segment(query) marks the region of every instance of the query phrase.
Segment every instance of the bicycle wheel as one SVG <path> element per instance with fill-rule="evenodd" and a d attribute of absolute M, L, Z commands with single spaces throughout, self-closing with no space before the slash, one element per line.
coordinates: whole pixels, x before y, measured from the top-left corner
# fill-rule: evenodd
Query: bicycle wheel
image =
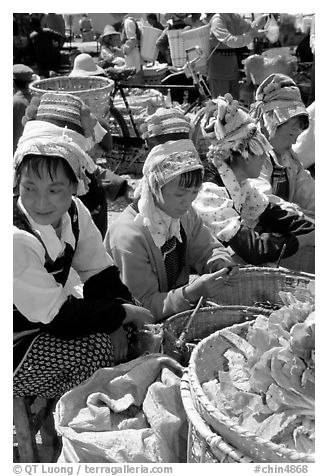
<path fill-rule="evenodd" d="M 130 137 L 130 132 L 125 120 L 121 113 L 113 106 L 110 106 L 108 110 L 105 113 L 103 117 L 105 119 L 109 126 L 111 134 L 114 140 L 115 136 L 124 137 Z"/>

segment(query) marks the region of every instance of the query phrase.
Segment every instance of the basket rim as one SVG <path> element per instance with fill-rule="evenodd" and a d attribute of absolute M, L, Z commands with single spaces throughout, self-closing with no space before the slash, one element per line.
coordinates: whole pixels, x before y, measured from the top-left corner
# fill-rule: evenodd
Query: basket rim
<path fill-rule="evenodd" d="M 214 306 L 209 306 L 201 307 L 198 312 L 205 312 L 210 311 L 215 312 L 227 310 L 233 310 L 237 311 L 240 310 L 253 312 L 260 313 L 266 313 L 270 311 L 267 309 L 255 306 L 239 305 L 221 305 L 217 304 Z M 190 309 L 188 310 L 182 311 L 169 317 L 161 322 L 163 325 L 164 330 L 166 326 L 177 319 L 190 315 L 195 309 Z"/>
<path fill-rule="evenodd" d="M 241 459 L 251 459 L 246 455 L 245 455 L 227 442 L 219 435 L 213 432 L 208 424 L 197 411 L 193 404 L 187 369 L 183 372 L 180 387 L 181 398 L 187 417 L 190 422 L 212 451 L 212 447 L 217 447 L 221 451 L 236 460 L 236 462 L 245 462 Z"/>
<path fill-rule="evenodd" d="M 96 92 L 100 91 L 104 92 L 108 89 L 112 89 L 114 85 L 114 80 L 108 78 L 97 76 L 57 76 L 50 78 L 46 78 L 34 81 L 29 85 L 29 89 L 33 92 L 46 93 L 52 90 L 47 89 L 42 89 L 36 86 L 41 85 L 48 85 L 55 80 L 59 79 L 64 82 L 77 82 L 82 79 L 85 80 L 96 80 L 105 83 L 104 86 L 92 87 L 87 89 L 75 90 L 58 90 L 58 93 L 77 93 L 89 92 L 91 91 Z"/>
<path fill-rule="evenodd" d="M 222 331 L 238 329 L 252 325 L 252 322 L 246 321 L 246 322 L 238 324 L 216 331 L 198 343 L 191 353 L 188 369 L 188 377 L 191 388 L 196 392 L 197 398 L 202 404 L 206 411 L 214 420 L 218 421 L 230 431 L 233 428 L 234 432 L 245 438 L 251 448 L 253 442 L 255 442 L 265 450 L 275 453 L 280 453 L 283 457 L 288 458 L 292 461 L 314 462 L 314 457 L 310 454 L 298 452 L 260 437 L 250 431 L 243 428 L 234 422 L 228 417 L 224 415 L 217 409 L 204 392 L 197 376 L 196 369 L 196 358 L 198 355 L 199 351 L 211 341 L 215 340 Z"/>

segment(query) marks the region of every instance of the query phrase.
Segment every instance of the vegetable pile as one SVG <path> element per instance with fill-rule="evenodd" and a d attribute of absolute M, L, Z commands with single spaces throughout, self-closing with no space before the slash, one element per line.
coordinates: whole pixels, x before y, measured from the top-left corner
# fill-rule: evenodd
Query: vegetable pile
<path fill-rule="evenodd" d="M 260 315 L 249 328 L 244 338 L 226 329 L 219 334 L 232 345 L 224 352 L 224 364 L 217 374 L 217 378 L 203 384 L 203 390 L 218 409 L 235 423 L 258 436 L 299 452 L 314 453 L 315 435 L 315 425 L 314 421 L 315 407 L 315 345 L 314 296 L 312 290 L 312 297 L 305 303 L 301 303 L 289 293 L 280 292 L 280 296 L 284 304 L 279 310 L 275 310 L 267 317 Z"/>

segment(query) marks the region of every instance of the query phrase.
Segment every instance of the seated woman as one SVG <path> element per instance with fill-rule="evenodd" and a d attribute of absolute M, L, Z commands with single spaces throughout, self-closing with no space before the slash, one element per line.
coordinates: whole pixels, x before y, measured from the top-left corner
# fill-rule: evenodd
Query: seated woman
<path fill-rule="evenodd" d="M 253 118 L 260 121 L 262 131 L 266 136 L 272 146 L 272 150 L 267 156 L 259 177 L 253 183 L 269 196 L 271 202 L 279 204 L 284 208 L 302 212 L 309 218 L 314 219 L 315 215 L 315 183 L 309 171 L 305 170 L 297 155 L 292 148 L 300 134 L 309 127 L 309 114 L 302 100 L 299 89 L 291 78 L 282 74 L 272 74 L 261 83 L 256 92 L 256 101 L 251 107 L 250 113 Z"/>
<path fill-rule="evenodd" d="M 224 292 L 224 285 L 235 278 L 236 270 L 228 275 L 229 270 L 225 267 L 233 264 L 228 252 L 212 235 L 192 206 L 202 182 L 203 168 L 193 143 L 188 139 L 166 142 L 153 148 L 146 159 L 143 169 L 143 177 L 135 193 L 136 200 L 126 208 L 110 226 L 104 241 L 105 245 L 121 272 L 122 279 L 142 305 L 149 309 L 157 321 L 193 307 L 200 297 L 217 298 Z M 191 270 L 200 275 L 194 281 L 189 283 Z"/>
<path fill-rule="evenodd" d="M 291 268 L 310 272 L 314 272 L 314 224 L 299 215 L 283 209 L 279 206 L 269 202 L 269 198 L 259 190 L 247 179 L 259 177 L 266 156 L 271 150 L 270 144 L 247 113 L 238 107 L 238 102 L 232 100 L 231 94 L 227 94 L 225 98 L 219 97 L 217 101 L 218 108 L 216 120 L 207 126 L 211 135 L 211 125 L 214 130 L 215 139 L 209 149 L 207 156 L 208 162 L 202 188 L 193 205 L 220 242 L 232 249 L 240 262 L 256 265 L 263 265 L 277 261 L 282 253 L 285 258 L 296 255 L 300 257 L 300 262 L 288 263 Z M 287 260 L 282 260 L 281 264 L 283 267 Z M 308 263 L 306 256 L 308 252 Z"/>
<path fill-rule="evenodd" d="M 137 306 L 128 288 L 121 282 L 117 268 L 103 246 L 101 235 L 92 220 L 89 211 L 75 195 L 84 195 L 88 189 L 86 171 L 92 172 L 93 162 L 83 149 L 83 144 L 92 128 L 92 121 L 84 114 L 82 120 L 82 101 L 69 94 L 58 93 L 57 98 L 65 114 L 57 116 L 71 123 L 71 129 L 46 121 L 47 114 L 57 115 L 53 101 L 41 101 L 38 110 L 40 120 L 27 121 L 14 156 L 14 221 L 13 234 L 14 278 L 13 289 L 14 311 L 14 397 L 34 395 L 48 398 L 58 397 L 92 375 L 99 368 L 113 365 L 126 359 L 128 350 L 129 336 L 132 330 L 130 322 L 139 327 L 153 319 L 149 310 Z M 83 297 L 76 297 L 72 284 L 68 277 L 72 268 L 77 272 L 83 283 Z"/>
<path fill-rule="evenodd" d="M 120 34 L 113 26 L 105 25 L 103 34 L 99 37 L 100 45 L 99 63 L 101 67 L 106 68 L 114 66 L 123 67 L 125 66 L 125 62 L 123 52 L 121 46 Z"/>

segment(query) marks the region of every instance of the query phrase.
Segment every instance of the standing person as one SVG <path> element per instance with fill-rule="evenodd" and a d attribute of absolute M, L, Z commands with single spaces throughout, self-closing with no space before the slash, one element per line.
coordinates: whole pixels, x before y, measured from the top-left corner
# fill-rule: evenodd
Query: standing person
<path fill-rule="evenodd" d="M 206 24 L 201 18 L 202 14 L 200 13 L 191 13 L 186 19 L 185 21 L 187 25 L 191 26 L 191 28 L 198 28 L 203 26 Z"/>
<path fill-rule="evenodd" d="M 202 183 L 203 168 L 196 150 L 191 140 L 185 139 L 168 142 L 155 146 L 148 155 L 143 168 L 143 177 L 135 193 L 136 200 L 123 211 L 110 227 L 105 239 L 105 245 L 120 270 L 123 282 L 129 287 L 141 304 L 151 311 L 156 321 L 161 320 L 181 311 L 192 309 L 201 296 L 219 299 L 220 294 L 224 292 L 224 286 L 235 279 L 235 272 L 229 274 L 226 267 L 233 264 L 229 254 L 225 249 L 212 235 L 192 206 Z M 199 275 L 191 284 L 189 281 L 191 269 Z"/>
<path fill-rule="evenodd" d="M 208 78 L 210 90 L 213 98 L 224 95 L 226 93 L 231 93 L 234 99 L 239 99 L 239 71 L 237 50 L 248 45 L 254 38 L 264 36 L 265 32 L 261 30 L 266 21 L 266 15 L 261 15 L 251 23 L 243 19 L 241 15 L 236 13 L 215 13 L 210 20 L 210 53 L 208 61 Z"/>
<path fill-rule="evenodd" d="M 269 142 L 251 117 L 239 107 L 238 101 L 232 99 L 228 92 L 225 97 L 218 97 L 217 115 L 209 119 L 207 130 L 214 135 L 207 157 L 208 162 L 202 188 L 193 205 L 218 240 L 233 250 L 235 259 L 242 263 L 264 266 L 277 261 L 283 252 L 284 258 L 280 265 L 294 269 L 314 273 L 314 223 L 293 212 L 284 210 L 278 205 L 269 202 L 269 198 L 263 193 L 249 180 L 259 176 L 265 159 L 272 148 Z"/>
<path fill-rule="evenodd" d="M 29 67 L 23 64 L 15 64 L 13 67 L 13 87 L 14 91 L 13 98 L 13 153 L 15 152 L 17 145 L 19 139 L 22 134 L 23 130 L 22 118 L 24 117 L 26 108 L 29 104 L 31 99 L 31 94 L 29 89 L 29 85 L 32 81 L 33 77 L 33 70 Z"/>
<path fill-rule="evenodd" d="M 146 17 L 149 24 L 154 28 L 161 29 L 159 30 L 164 30 L 164 26 L 159 22 L 156 14 L 154 13 L 148 13 Z"/>
<path fill-rule="evenodd" d="M 32 32 L 29 37 L 29 49 L 34 60 L 38 68 L 38 74 L 43 77 L 48 78 L 51 70 L 56 70 L 60 64 L 60 50 L 64 41 L 63 35 L 48 28 L 42 28 L 40 19 L 36 17 L 32 17 L 30 25 L 31 25 Z"/>
<path fill-rule="evenodd" d="M 156 45 L 159 50 L 166 59 L 167 65 L 172 65 L 172 60 L 170 52 L 168 34 L 168 30 L 181 30 L 186 28 L 190 28 L 185 21 L 187 14 L 185 13 L 165 13 L 165 20 L 167 21 L 167 25 L 164 29 L 161 35 L 156 39 Z"/>
<path fill-rule="evenodd" d="M 91 41 L 94 39 L 93 31 L 93 27 L 91 18 L 89 18 L 87 13 L 82 13 L 82 17 L 79 21 L 79 29 L 82 37 L 82 41 L 84 42 Z"/>
<path fill-rule="evenodd" d="M 121 35 L 122 49 L 127 69 L 128 68 L 136 68 L 137 75 L 133 78 L 140 79 L 141 63 L 140 48 L 141 36 L 141 32 L 137 22 L 133 17 L 127 15 L 123 18 L 122 25 L 122 31 Z"/>
<path fill-rule="evenodd" d="M 255 102 L 251 107 L 250 113 L 254 119 L 259 120 L 262 130 L 272 146 L 272 150 L 266 159 L 259 178 L 253 183 L 269 196 L 272 202 L 279 203 L 282 207 L 292 209 L 295 213 L 299 211 L 313 220 L 315 216 L 315 182 L 309 171 L 305 170 L 296 154 L 292 148 L 300 134 L 309 128 L 309 114 L 301 98 L 300 91 L 293 79 L 278 72 L 267 77 L 256 90 Z"/>
<path fill-rule="evenodd" d="M 138 327 L 152 320 L 152 315 L 146 309 L 136 306 L 130 292 L 120 279 L 118 270 L 104 248 L 100 233 L 93 223 L 89 212 L 77 197 L 86 193 L 88 186 L 86 170 L 92 171 L 92 161 L 83 149 L 83 143 L 92 131 L 92 120 L 82 108 L 83 103 L 73 95 L 60 93 L 45 93 L 37 110 L 39 119 L 27 121 L 14 157 L 14 225 L 13 229 L 14 283 L 13 293 L 14 311 L 14 397 L 33 395 L 48 398 L 59 397 L 92 375 L 97 369 L 113 365 L 127 358 L 131 324 L 128 329 L 124 324 L 133 323 Z M 65 110 L 65 120 L 73 125 L 71 129 L 44 120 L 49 113 L 55 115 L 59 102 Z M 71 268 L 77 272 L 83 283 L 83 297 L 75 297 L 71 282 L 68 278 Z M 63 115 L 59 114 L 57 119 L 62 120 Z"/>
<path fill-rule="evenodd" d="M 103 34 L 99 37 L 100 46 L 99 63 L 103 68 L 107 68 L 116 65 L 121 67 L 125 65 L 124 55 L 121 46 L 120 34 L 113 26 L 105 25 Z"/>
<path fill-rule="evenodd" d="M 48 28 L 61 34 L 63 38 L 65 38 L 66 32 L 66 27 L 64 18 L 62 14 L 54 13 L 48 13 L 42 18 L 41 22 L 41 26 L 44 28 Z"/>

